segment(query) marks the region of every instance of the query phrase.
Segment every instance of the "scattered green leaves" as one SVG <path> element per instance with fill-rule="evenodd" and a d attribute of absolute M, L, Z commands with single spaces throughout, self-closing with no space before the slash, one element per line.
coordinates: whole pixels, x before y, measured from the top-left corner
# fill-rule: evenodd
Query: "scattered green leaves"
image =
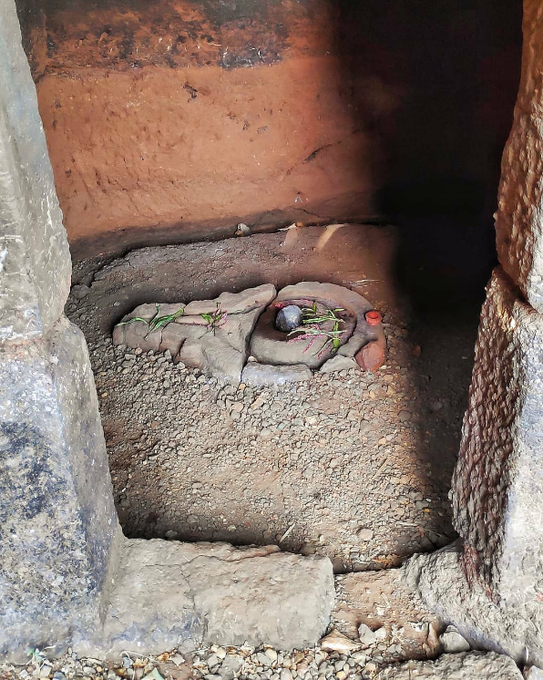
<path fill-rule="evenodd" d="M 171 314 L 160 316 L 160 306 L 157 302 L 156 307 L 156 312 L 153 318 L 149 321 L 141 317 L 134 317 L 126 321 L 118 323 L 117 326 L 127 325 L 136 322 L 141 322 L 147 325 L 149 329 L 147 335 L 155 331 L 160 328 L 164 327 L 182 315 L 184 311 L 184 307 Z"/>
<path fill-rule="evenodd" d="M 309 345 L 305 348 L 304 353 L 308 351 L 319 337 L 327 339 L 318 353 L 319 358 L 329 349 L 331 344 L 332 354 L 335 354 L 341 345 L 341 337 L 346 331 L 340 329 L 340 325 L 346 323 L 338 314 L 345 311 L 343 308 L 329 308 L 323 305 L 324 310 L 319 309 L 315 300 L 311 307 L 302 307 L 302 325 L 290 332 L 287 337 L 290 341 L 309 340 Z M 322 325 L 332 323 L 332 328 L 324 329 Z"/>
<path fill-rule="evenodd" d="M 204 320 L 206 322 L 207 330 L 215 334 L 216 330 L 221 327 L 226 323 L 228 314 L 227 312 L 221 309 L 220 303 L 216 303 L 217 307 L 216 311 L 209 313 L 202 313 L 201 316 Z"/>

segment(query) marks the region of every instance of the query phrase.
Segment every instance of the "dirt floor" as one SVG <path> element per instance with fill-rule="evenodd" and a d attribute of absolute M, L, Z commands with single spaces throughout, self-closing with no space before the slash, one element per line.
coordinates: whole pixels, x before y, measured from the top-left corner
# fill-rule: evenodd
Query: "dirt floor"
<path fill-rule="evenodd" d="M 422 315 L 415 301 L 397 284 L 398 234 L 396 228 L 359 225 L 334 225 L 327 227 L 307 227 L 216 242 L 141 249 L 112 262 L 93 260 L 75 265 L 73 290 L 67 308 L 68 316 L 82 328 L 88 340 L 110 460 L 115 497 L 122 526 L 128 536 L 197 540 L 226 540 L 233 543 L 278 543 L 282 549 L 330 555 L 336 571 L 378 568 L 399 564 L 406 556 L 446 544 L 454 539 L 448 495 L 467 397 L 477 323 L 477 310 L 450 300 Z M 357 371 L 315 376 L 311 381 L 278 388 L 233 387 L 169 361 L 161 355 L 140 354 L 111 344 L 111 326 L 141 302 L 182 302 L 213 297 L 226 290 L 235 292 L 267 281 L 279 286 L 304 280 L 328 281 L 349 287 L 368 298 L 383 314 L 389 352 L 384 366 L 374 375 Z M 438 281 L 427 280 L 434 299 Z"/>

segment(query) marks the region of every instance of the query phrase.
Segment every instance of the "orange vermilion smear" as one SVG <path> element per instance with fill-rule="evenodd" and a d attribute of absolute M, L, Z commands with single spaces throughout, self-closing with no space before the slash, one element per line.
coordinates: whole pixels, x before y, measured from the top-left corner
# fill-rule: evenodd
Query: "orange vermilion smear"
<path fill-rule="evenodd" d="M 365 319 L 368 324 L 371 325 L 376 325 L 382 322 L 382 316 L 379 311 L 373 310 L 372 311 L 368 311 L 365 315 Z"/>

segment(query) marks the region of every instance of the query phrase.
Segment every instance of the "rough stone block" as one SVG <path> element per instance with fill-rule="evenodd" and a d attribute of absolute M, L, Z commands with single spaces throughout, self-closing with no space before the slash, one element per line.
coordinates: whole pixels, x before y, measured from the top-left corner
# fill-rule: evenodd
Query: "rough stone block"
<path fill-rule="evenodd" d="M 325 631 L 334 599 L 334 588 L 331 562 L 326 558 L 305 557 L 279 552 L 276 546 L 236 548 L 224 543 L 183 543 L 154 540 L 132 540 L 124 542 L 102 636 L 98 641 L 98 651 L 116 657 L 125 649 L 157 653 L 173 647 L 188 651 L 215 642 L 223 645 L 248 643 L 256 646 L 266 643 L 282 649 L 301 648 L 315 644 Z"/>
<path fill-rule="evenodd" d="M 42 647 L 70 642 L 96 628 L 101 611 L 101 597 L 107 586 L 111 553 L 118 531 L 104 440 L 99 417 L 97 400 L 85 342 L 80 331 L 63 317 L 43 341 L 7 346 L 0 350 L 0 449 L 2 491 L 0 515 L 0 653 L 12 655 L 27 647 Z"/>
<path fill-rule="evenodd" d="M 509 657 L 495 653 L 469 652 L 470 653 L 447 654 L 443 655 L 434 661 L 413 661 L 385 668 L 378 676 L 384 680 L 412 680 L 416 678 L 422 680 L 522 680 L 522 675 L 513 660 Z"/>
<path fill-rule="evenodd" d="M 529 302 L 538 312 L 543 312 L 543 119 L 542 111 L 543 93 L 539 82 L 543 68 L 543 25 L 541 21 L 539 0 L 524 0 L 522 73 L 512 129 L 503 154 L 501 179 L 496 218 L 497 246 L 499 259 L 504 269 L 521 289 Z"/>
<path fill-rule="evenodd" d="M 98 653 L 119 657 L 124 650 L 141 651 L 146 654 L 159 653 L 165 649 L 178 648 L 184 651 L 193 649 L 202 643 L 204 622 L 194 606 L 194 598 L 184 568 L 191 558 L 190 551 L 185 549 L 185 544 L 155 540 L 131 540 L 123 542 L 120 552 L 117 572 L 114 578 L 115 586 L 111 594 L 103 631 L 96 638 Z"/>
<path fill-rule="evenodd" d="M 540 512 L 543 501 L 543 383 L 543 317 L 519 298 L 515 288 L 501 269 L 496 269 L 487 290 L 487 298 L 482 310 L 468 407 L 464 420 L 459 458 L 452 484 L 452 497 L 456 528 L 465 541 L 465 563 L 468 573 L 483 580 L 494 597 L 519 606 L 543 596 L 543 525 Z"/>
<path fill-rule="evenodd" d="M 43 336 L 60 317 L 69 292 L 71 264 L 66 235 L 56 194 L 53 176 L 29 65 L 21 43 L 21 35 L 15 5 L 12 0 L 0 0 L 0 102 L 0 209 L 0 342 L 19 342 Z"/>
<path fill-rule="evenodd" d="M 321 366 L 320 371 L 322 373 L 327 373 L 344 370 L 350 370 L 359 368 L 354 358 L 341 355 L 337 354 L 329 359 Z"/>
<path fill-rule="evenodd" d="M 193 561 L 187 568 L 194 595 L 196 607 L 205 616 L 207 625 L 204 641 L 208 644 L 215 643 L 237 645 L 247 642 L 255 646 L 268 644 L 278 649 L 302 649 L 316 644 L 326 630 L 334 600 L 334 586 L 332 564 L 328 558 L 297 555 L 277 552 L 266 556 L 255 556 L 252 560 L 233 554 L 233 560 L 221 560 L 205 558 Z"/>

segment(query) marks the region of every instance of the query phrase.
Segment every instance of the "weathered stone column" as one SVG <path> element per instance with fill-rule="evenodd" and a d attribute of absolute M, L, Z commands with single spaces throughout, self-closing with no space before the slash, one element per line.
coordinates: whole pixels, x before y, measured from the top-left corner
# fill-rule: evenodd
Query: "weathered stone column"
<path fill-rule="evenodd" d="M 525 0 L 522 78 L 515 111 L 513 127 L 503 155 L 499 203 L 496 221 L 498 254 L 501 266 L 495 270 L 487 290 L 487 298 L 482 310 L 468 408 L 464 420 L 460 452 L 451 490 L 455 525 L 462 539 L 462 549 L 413 560 L 411 566 L 425 601 L 447 619 L 455 623 L 475 644 L 507 651 L 519 661 L 533 661 L 543 665 L 543 17 L 540 0 Z"/>
<path fill-rule="evenodd" d="M 113 541 L 118 533 L 103 435 L 87 349 L 82 333 L 62 315 L 70 284 L 71 264 L 30 69 L 22 47 L 19 25 L 13 0 L 0 0 L 0 455 L 0 654 L 19 655 L 26 647 L 65 644 L 96 629 L 100 622 Z"/>
<path fill-rule="evenodd" d="M 524 0 L 524 37 L 522 74 L 512 130 L 503 155 L 496 228 L 499 260 L 506 274 L 496 272 L 490 284 L 482 314 L 468 411 L 465 418 L 459 461 L 453 482 L 453 498 L 457 529 L 465 541 L 464 564 L 468 574 L 482 579 L 493 598 L 520 608 L 543 595 L 543 315 L 543 158 L 543 19 L 540 0 Z"/>

